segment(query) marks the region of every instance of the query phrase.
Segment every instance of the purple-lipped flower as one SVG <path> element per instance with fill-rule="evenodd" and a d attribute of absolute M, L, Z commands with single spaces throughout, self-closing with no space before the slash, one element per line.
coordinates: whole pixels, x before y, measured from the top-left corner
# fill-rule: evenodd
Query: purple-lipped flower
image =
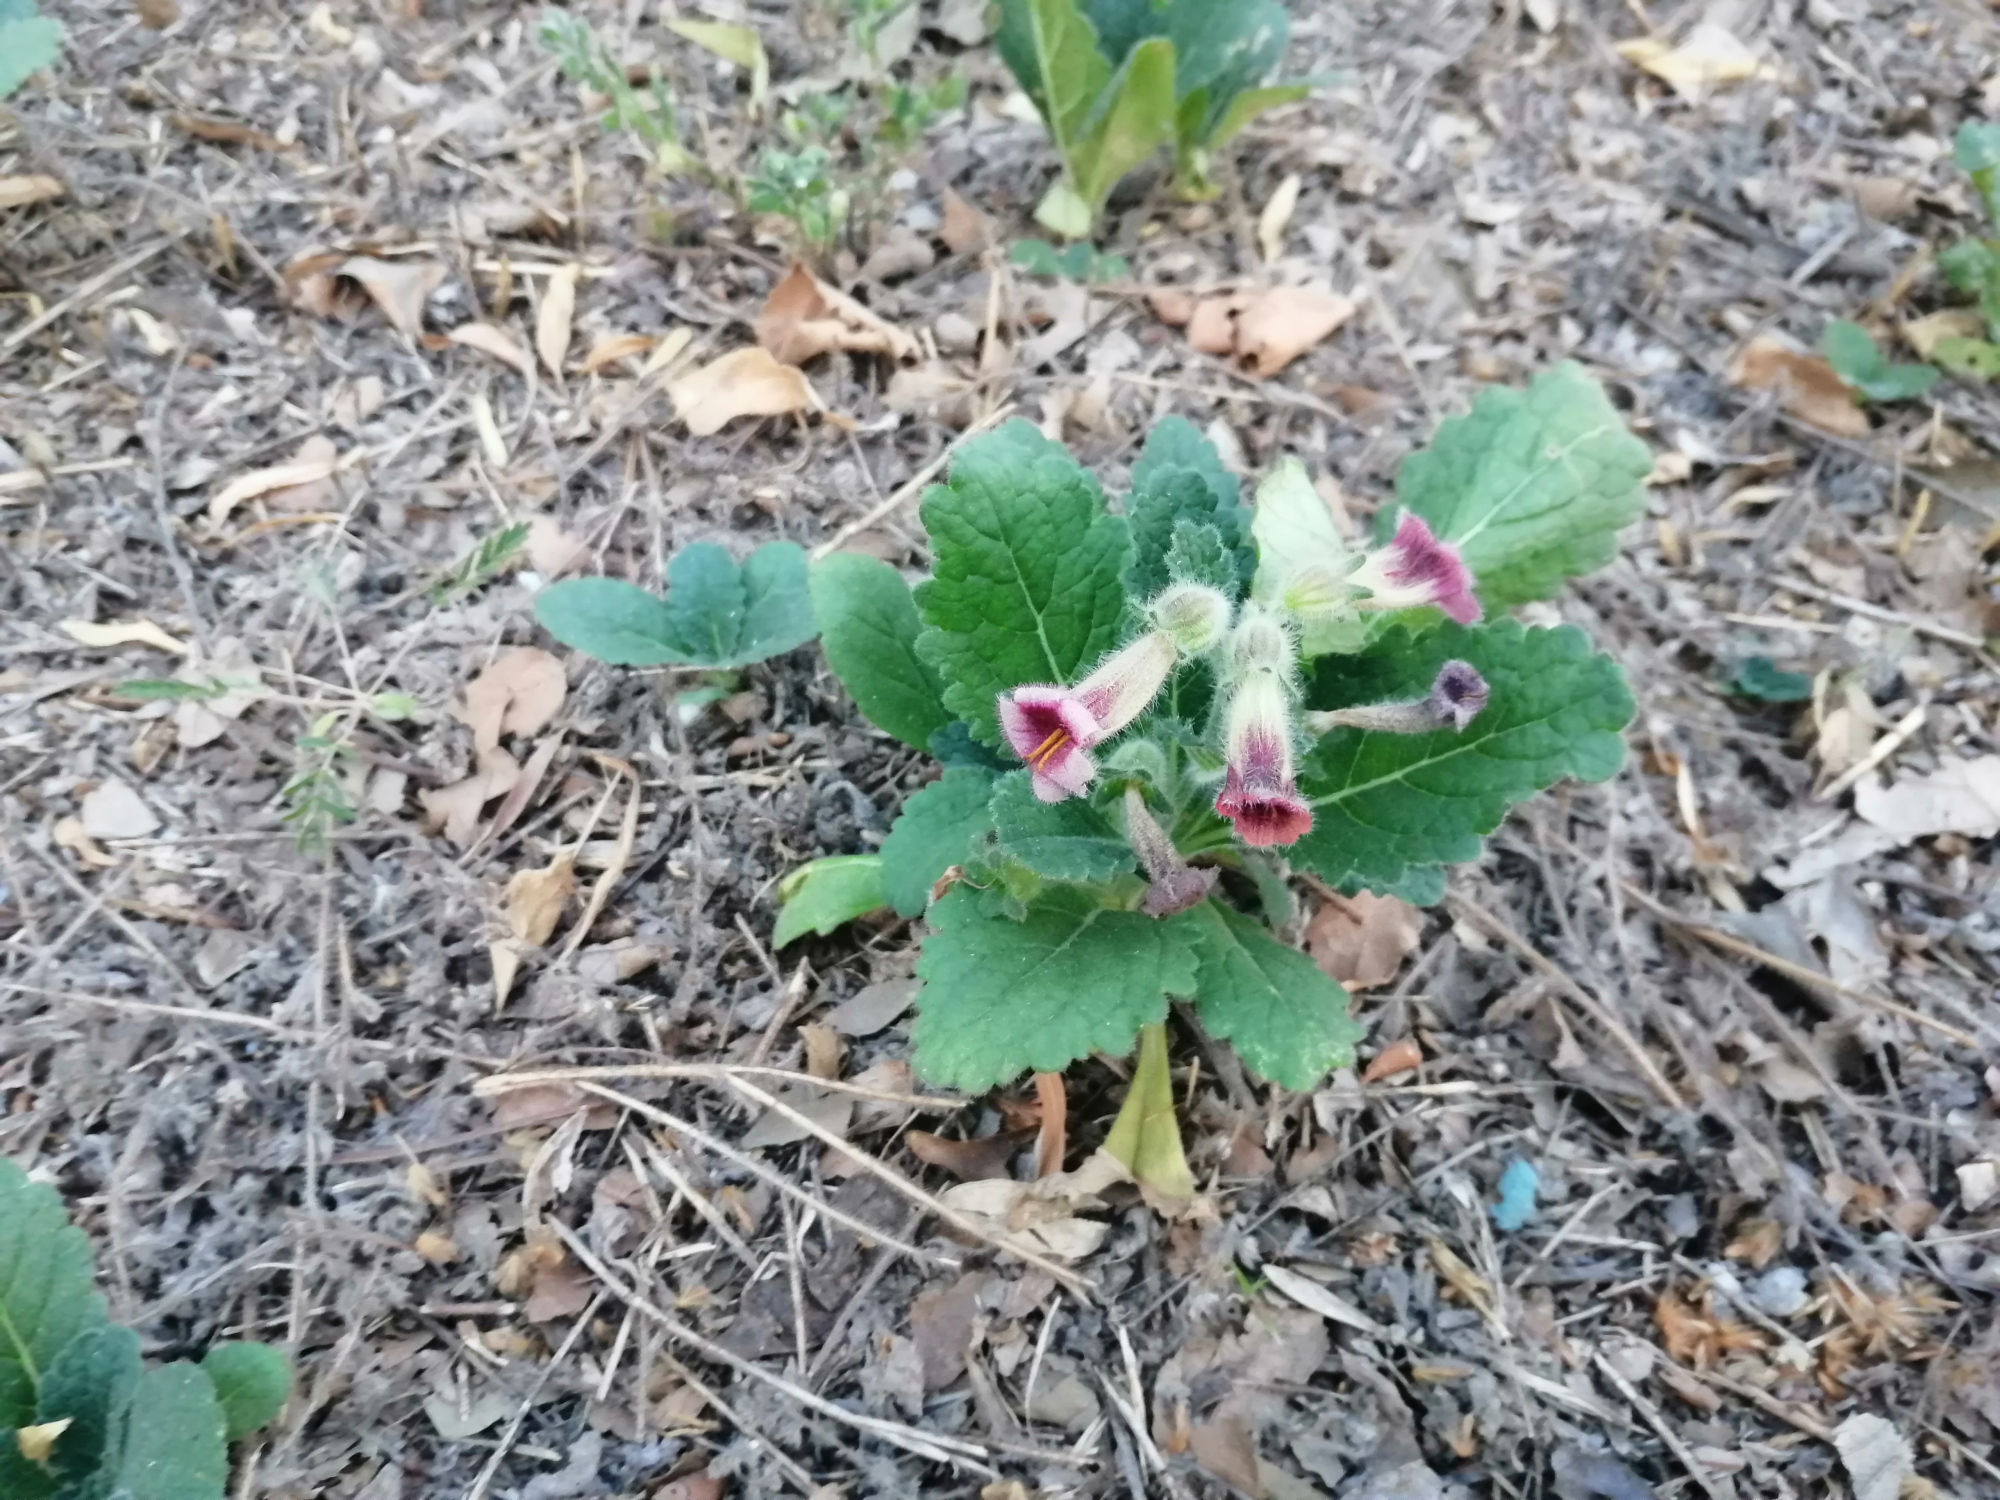
<path fill-rule="evenodd" d="M 1086 792 L 1098 769 L 1088 750 L 1132 722 L 1153 701 L 1173 668 L 1178 652 L 1172 635 L 1156 629 L 1134 639 L 1075 685 L 1024 684 L 998 696 L 998 716 L 1009 745 L 1030 769 L 1034 794 L 1044 802 L 1058 802 Z"/>
<path fill-rule="evenodd" d="M 1438 539 L 1421 517 L 1405 512 L 1389 545 L 1366 552 L 1359 567 L 1345 581 L 1369 593 L 1355 603 L 1362 610 L 1398 610 L 1434 604 L 1460 625 L 1477 622 L 1483 611 L 1473 591 L 1473 578 L 1454 545 Z"/>

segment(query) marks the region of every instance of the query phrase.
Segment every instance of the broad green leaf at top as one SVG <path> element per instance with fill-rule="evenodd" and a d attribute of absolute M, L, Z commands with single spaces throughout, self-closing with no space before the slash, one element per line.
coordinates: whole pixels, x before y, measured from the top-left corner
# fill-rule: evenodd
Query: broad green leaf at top
<path fill-rule="evenodd" d="M 1397 506 L 1385 507 L 1377 523 L 1384 540 L 1393 529 L 1396 513 L 1405 508 L 1424 518 L 1441 539 L 1455 543 L 1474 575 L 1479 595 L 1490 609 L 1553 596 L 1564 578 L 1595 570 L 1613 559 L 1618 530 L 1637 517 L 1644 506 L 1642 483 L 1651 466 L 1651 452 L 1631 433 L 1598 384 L 1572 362 L 1535 377 L 1526 390 L 1491 387 L 1477 396 L 1469 413 L 1441 423 L 1430 446 L 1405 458 L 1397 478 Z"/>
<path fill-rule="evenodd" d="M 918 655 L 915 644 L 923 627 L 908 585 L 890 564 L 862 554 L 835 553 L 812 565 L 811 598 L 827 661 L 869 721 L 917 750 L 927 750 L 932 736 L 953 721 L 941 698 L 943 687 L 934 669 Z"/>
<path fill-rule="evenodd" d="M 0 7 L 0 100 L 10 95 L 35 72 L 55 61 L 60 55 L 63 27 L 55 18 L 38 15 L 30 0 L 14 0 Z"/>
<path fill-rule="evenodd" d="M 888 905 L 883 878 L 883 863 L 880 854 L 829 856 L 814 860 L 787 875 L 777 886 L 782 905 L 774 929 L 772 947 L 780 949 L 810 931 L 825 937 L 847 922 Z"/>
<path fill-rule="evenodd" d="M 952 866 L 966 861 L 992 822 L 989 807 L 995 776 L 982 766 L 956 765 L 948 767 L 939 780 L 909 796 L 882 846 L 883 890 L 888 902 L 904 917 L 920 916 L 928 904 L 933 885 Z"/>
<path fill-rule="evenodd" d="M 1169 996 L 1189 996 L 1195 989 L 1195 956 L 1176 924 L 1101 906 L 1090 892 L 1071 886 L 1052 887 L 1037 897 L 1020 922 L 990 917 L 982 909 L 979 892 L 961 884 L 948 892 L 929 910 L 933 932 L 925 939 L 916 972 L 925 983 L 917 998 L 918 1020 L 913 1031 L 916 1071 L 926 1081 L 972 1093 L 982 1092 L 1029 1071 L 1057 1071 L 1095 1051 L 1121 1056 L 1131 1049 L 1140 1026 L 1164 1019 Z"/>
<path fill-rule="evenodd" d="M 1421 698 L 1446 660 L 1467 660 L 1485 677 L 1490 695 L 1487 707 L 1463 730 L 1412 736 L 1339 728 L 1319 738 L 1299 766 L 1298 789 L 1314 806 L 1314 827 L 1290 850 L 1293 863 L 1336 885 L 1363 884 L 1376 888 L 1406 879 L 1412 868 L 1472 860 L 1511 806 L 1567 777 L 1598 782 L 1617 772 L 1624 756 L 1623 730 L 1635 707 L 1621 670 L 1576 628 L 1533 629 L 1505 620 L 1486 626 L 1447 625 L 1416 635 L 1393 629 L 1360 655 L 1321 657 L 1307 681 L 1307 706 L 1317 709 Z"/>
<path fill-rule="evenodd" d="M 123 1500 L 221 1500 L 228 1478 L 226 1420 L 213 1383 L 200 1366 L 179 1362 L 146 1370 L 134 1392 L 123 1458 L 112 1493 Z"/>
<path fill-rule="evenodd" d="M 1989 221 L 2000 229 L 2000 122 L 1983 122 L 1967 120 L 1961 125 L 1954 142 L 1954 163 L 1970 176 L 1984 203 Z"/>
<path fill-rule="evenodd" d="M 992 792 L 990 809 L 998 854 L 1016 860 L 1043 879 L 1093 883 L 1105 882 L 1134 867 L 1134 855 L 1121 829 L 1085 799 L 1075 798 L 1052 804 L 1036 800 L 1026 771 L 1015 771 L 1000 779 Z"/>
<path fill-rule="evenodd" d="M 1250 512 L 1239 503 L 1240 481 L 1224 464 L 1214 445 L 1183 417 L 1169 415 L 1153 428 L 1132 471 L 1131 489 L 1121 504 L 1131 529 L 1133 548 L 1126 579 L 1135 598 L 1144 599 L 1166 587 L 1176 576 L 1169 558 L 1181 523 L 1210 526 L 1229 553 L 1236 576 L 1224 587 L 1233 596 L 1240 595 L 1255 569 L 1256 553 L 1250 542 Z"/>
<path fill-rule="evenodd" d="M 0 1433 L 34 1424 L 42 1376 L 71 1338 L 106 1319 L 104 1303 L 94 1289 L 90 1244 L 83 1232 L 70 1224 L 60 1196 L 49 1186 L 31 1181 L 19 1166 L 0 1157 Z M 0 1442 L 0 1480 L 10 1474 L 6 1456 L 12 1445 Z"/>
<path fill-rule="evenodd" d="M 916 589 L 916 604 L 927 626 L 916 648 L 943 680 L 943 702 L 986 745 L 1002 746 L 995 705 L 998 694 L 1023 683 L 1069 683 L 1118 644 L 1128 600 L 1120 578 L 1129 544 L 1125 522 L 1106 513 L 1099 484 L 1067 451 L 1018 418 L 962 447 L 944 484 L 930 488 L 922 504 L 922 518 L 934 552 L 934 577 Z"/>
<path fill-rule="evenodd" d="M 805 553 L 796 543 L 776 540 L 760 547 L 739 567 L 722 546 L 703 542 L 685 547 L 669 561 L 664 599 L 619 580 L 600 578 L 569 580 L 548 586 L 535 597 L 536 618 L 562 643 L 608 663 L 632 666 L 684 665 L 718 669 L 745 666 L 785 652 L 811 639 L 815 632 Z"/>

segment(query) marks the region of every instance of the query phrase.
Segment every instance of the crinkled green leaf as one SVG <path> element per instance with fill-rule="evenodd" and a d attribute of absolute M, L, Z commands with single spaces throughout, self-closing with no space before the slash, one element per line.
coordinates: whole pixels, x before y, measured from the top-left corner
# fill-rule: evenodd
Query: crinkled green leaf
<path fill-rule="evenodd" d="M 19 1166 L 0 1157 L 0 1435 L 35 1422 L 41 1378 L 70 1340 L 86 1329 L 105 1323 L 104 1303 L 94 1290 L 91 1254 L 87 1237 L 70 1223 L 59 1195 L 49 1186 L 31 1181 Z M 27 1483 L 17 1476 L 23 1461 L 10 1443 L 0 1442 L 0 1482 Z"/>
<path fill-rule="evenodd" d="M 1277 941 L 1263 925 L 1211 900 L 1175 920 L 1192 942 L 1198 964 L 1195 1001 L 1204 1026 L 1212 1035 L 1228 1040 L 1242 1061 L 1261 1077 L 1295 1090 L 1309 1089 L 1330 1070 L 1353 1062 L 1353 1046 L 1366 1030 L 1349 1017 L 1349 994 L 1305 955 Z"/>
<path fill-rule="evenodd" d="M 1023 770 L 1002 777 L 993 790 L 990 805 L 997 852 L 1018 861 L 1044 879 L 1079 882 L 1103 882 L 1134 867 L 1134 856 L 1120 829 L 1082 797 L 1047 804 L 1034 797 L 1029 773 Z"/>
<path fill-rule="evenodd" d="M 916 604 L 928 627 L 918 639 L 918 652 L 944 680 L 944 705 L 969 724 L 975 737 L 996 748 L 1002 745 L 995 707 L 999 693 L 1026 682 L 1071 682 L 1118 642 L 1127 599 L 1120 576 L 1128 545 L 1125 522 L 1106 513 L 1099 485 L 1066 451 L 1018 418 L 961 448 L 947 483 L 929 490 L 921 512 L 934 554 L 934 577 L 916 589 Z"/>
<path fill-rule="evenodd" d="M 773 946 L 781 948 L 810 931 L 825 937 L 847 922 L 887 905 L 881 855 L 831 856 L 813 860 L 786 876 L 778 885 L 782 904 L 773 934 Z"/>
<path fill-rule="evenodd" d="M 139 1381 L 132 1401 L 126 1443 L 115 1493 L 120 1500 L 223 1500 L 228 1473 L 224 1415 L 210 1377 L 196 1364 L 177 1362 L 146 1371 Z"/>
<path fill-rule="evenodd" d="M 811 597 L 827 660 L 864 715 L 877 726 L 916 749 L 927 749 L 932 736 L 953 720 L 942 701 L 942 685 L 935 671 L 916 652 L 916 640 L 923 627 L 908 585 L 894 568 L 879 559 L 856 553 L 835 553 L 812 566 Z"/>
<path fill-rule="evenodd" d="M 739 567 L 722 546 L 703 542 L 683 548 L 669 563 L 665 599 L 620 581 L 601 578 L 570 580 L 551 585 L 536 595 L 536 614 L 541 623 L 564 644 L 610 663 L 629 666 L 686 665 L 718 669 L 744 666 L 787 651 L 811 639 L 815 632 L 805 553 L 796 543 L 780 541 L 762 545 Z"/>
<path fill-rule="evenodd" d="M 250 1341 L 229 1341 L 211 1347 L 200 1364 L 211 1380 L 224 1415 L 227 1438 L 233 1441 L 266 1426 L 277 1418 L 291 1394 L 293 1375 L 290 1361 L 282 1350 L 267 1344 Z"/>
<path fill-rule="evenodd" d="M 963 863 L 992 824 L 989 805 L 995 779 L 991 772 L 978 766 L 949 766 L 940 779 L 907 798 L 881 849 L 882 888 L 890 903 L 902 917 L 919 916 L 926 908 L 933 885 L 951 866 Z"/>
<path fill-rule="evenodd" d="M 1423 517 L 1440 537 L 1456 543 L 1474 575 L 1480 595 L 1491 609 L 1553 596 L 1564 578 L 1600 568 L 1615 556 L 1617 531 L 1640 514 L 1651 457 L 1646 445 L 1632 436 L 1598 384 L 1573 363 L 1564 363 L 1535 378 L 1526 390 L 1488 388 L 1476 398 L 1469 414 L 1442 423 L 1429 447 L 1405 458 L 1397 478 L 1398 507 L 1385 507 L 1379 525 L 1385 538 L 1393 529 L 1396 509 L 1406 508 Z"/>
<path fill-rule="evenodd" d="M 1511 620 L 1478 627 L 1447 625 L 1415 636 L 1395 629 L 1362 655 L 1321 657 L 1307 685 L 1310 707 L 1327 708 L 1419 698 L 1447 659 L 1467 660 L 1486 678 L 1490 695 L 1486 709 L 1463 731 L 1411 736 L 1341 728 L 1321 737 L 1300 763 L 1299 789 L 1314 805 L 1314 828 L 1289 851 L 1293 862 L 1336 884 L 1403 881 L 1410 867 L 1471 861 L 1509 806 L 1567 777 L 1598 782 L 1617 772 L 1625 752 L 1620 732 L 1633 715 L 1633 700 L 1620 668 L 1573 627 L 1530 630 Z"/>
<path fill-rule="evenodd" d="M 1106 56 L 1116 62 L 1148 39 L 1165 38 L 1174 46 L 1177 150 L 1185 170 L 1194 152 L 1217 147 L 1258 112 L 1280 100 L 1246 101 L 1279 65 L 1288 42 L 1289 14 L 1276 0 L 1088 0 L 1088 13 Z"/>
<path fill-rule="evenodd" d="M 107 1322 L 84 1330 L 67 1343 L 46 1370 L 34 1422 L 47 1423 L 67 1419 L 71 1425 L 57 1438 L 48 1465 L 70 1494 L 72 1488 L 84 1494 L 107 1493 L 122 1464 L 129 1414 L 143 1371 L 139 1340 L 131 1330 Z"/>
<path fill-rule="evenodd" d="M 1338 889 L 1342 895 L 1352 896 L 1363 890 L 1379 895 L 1393 896 L 1414 906 L 1434 906 L 1444 899 L 1447 888 L 1447 872 L 1439 865 L 1408 865 L 1397 878 L 1355 878 L 1340 882 Z"/>
<path fill-rule="evenodd" d="M 34 15 L 30 7 L 22 6 L 12 16 L 0 18 L 0 100 L 9 96 L 36 71 L 54 62 L 60 54 L 63 28 L 54 18 Z"/>
<path fill-rule="evenodd" d="M 1243 582 L 1237 554 L 1231 550 L 1214 523 L 1175 519 L 1165 559 L 1165 570 L 1170 579 L 1204 584 L 1234 594 L 1242 590 Z"/>
<path fill-rule="evenodd" d="M 1741 660 L 1729 685 L 1730 689 L 1745 696 L 1776 703 L 1794 703 L 1804 701 L 1812 697 L 1814 679 L 1812 674 L 1780 669 L 1768 656 L 1752 655 Z"/>
<path fill-rule="evenodd" d="M 1937 380 L 1940 372 L 1926 364 L 1891 364 L 1865 329 L 1849 320 L 1830 319 L 1823 332 L 1822 345 L 1829 364 L 1844 383 L 1870 402 L 1911 399 L 1926 392 Z"/>
<path fill-rule="evenodd" d="M 1946 369 L 1964 378 L 1977 381 L 1991 380 L 2000 376 L 2000 345 L 1984 340 L 1965 337 L 1953 337 L 1941 340 L 1931 349 L 1932 356 Z"/>
<path fill-rule="evenodd" d="M 1039 895 L 1019 923 L 983 914 L 978 891 L 958 885 L 932 906 L 917 973 L 924 980 L 913 1037 L 915 1069 L 929 1082 L 976 1094 L 1030 1071 L 1057 1071 L 1097 1050 L 1120 1056 L 1131 1051 L 1139 1026 L 1164 1019 L 1168 996 L 1193 994 L 1196 964 L 1189 943 L 1175 924 L 1098 906 L 1089 892 L 1074 886 L 1053 886 Z"/>
<path fill-rule="evenodd" d="M 1179 575 L 1169 557 L 1184 526 L 1210 528 L 1231 562 L 1234 574 L 1222 586 L 1236 598 L 1247 586 L 1256 566 L 1256 552 L 1249 539 L 1249 513 L 1239 503 L 1239 480 L 1224 465 L 1213 445 L 1186 419 L 1171 415 L 1154 427 L 1132 472 L 1132 487 L 1122 504 L 1131 531 L 1132 551 L 1126 578 L 1134 597 L 1143 599 L 1157 592 Z M 1201 546 L 1190 533 L 1185 546 Z"/>
<path fill-rule="evenodd" d="M 2000 227 L 2000 122 L 1984 122 L 1968 120 L 1961 124 L 1954 141 L 1954 158 L 1956 165 L 1970 176 L 1985 205 L 1989 221 Z"/>

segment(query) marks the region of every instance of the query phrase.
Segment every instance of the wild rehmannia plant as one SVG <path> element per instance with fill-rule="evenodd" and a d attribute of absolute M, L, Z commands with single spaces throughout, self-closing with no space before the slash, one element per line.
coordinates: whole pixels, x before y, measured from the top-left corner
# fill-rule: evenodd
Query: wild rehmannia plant
<path fill-rule="evenodd" d="M 812 570 L 814 607 L 829 664 L 873 723 L 943 763 L 938 778 L 908 798 L 878 853 L 814 863 L 787 882 L 781 942 L 883 905 L 924 920 L 915 1068 L 928 1081 L 975 1092 L 1145 1041 L 1120 1132 L 1130 1159 L 1166 1093 L 1162 1021 L 1179 998 L 1260 1077 L 1301 1090 L 1350 1060 L 1358 1035 L 1344 990 L 1270 930 L 1288 915 L 1287 869 L 1424 904 L 1442 899 L 1446 864 L 1472 859 L 1510 805 L 1566 777 L 1598 782 L 1617 770 L 1633 702 L 1620 669 L 1573 627 L 1528 628 L 1503 613 L 1611 560 L 1617 530 L 1639 513 L 1649 457 L 1591 378 L 1565 363 L 1521 390 L 1489 389 L 1403 464 L 1371 547 L 1348 542 L 1296 458 L 1280 462 L 1245 508 L 1236 478 L 1192 425 L 1173 417 L 1153 429 L 1114 510 L 1094 478 L 1061 447 L 1018 420 L 967 444 L 921 505 L 935 569 L 913 592 L 887 563 L 851 553 L 829 556 Z"/>

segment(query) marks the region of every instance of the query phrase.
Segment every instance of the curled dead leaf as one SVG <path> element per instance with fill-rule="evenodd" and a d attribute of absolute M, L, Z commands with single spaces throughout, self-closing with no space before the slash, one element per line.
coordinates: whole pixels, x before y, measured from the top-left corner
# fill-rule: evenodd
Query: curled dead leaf
<path fill-rule="evenodd" d="M 802 264 L 795 264 L 772 291 L 755 321 L 757 343 L 785 364 L 798 365 L 821 354 L 837 350 L 883 355 L 900 361 L 918 358 L 922 348 L 914 336 L 890 323 L 853 298 L 823 282 Z"/>
<path fill-rule="evenodd" d="M 1009 1176 L 1008 1166 L 1013 1157 L 1036 1132 L 1034 1128 L 1022 1129 L 1003 1129 L 991 1135 L 970 1139 L 951 1139 L 918 1129 L 907 1131 L 903 1139 L 912 1153 L 925 1163 L 948 1171 L 962 1182 L 1004 1179 Z"/>
<path fill-rule="evenodd" d="M 533 361 L 525 349 L 510 335 L 496 325 L 482 322 L 471 322 L 452 329 L 447 336 L 453 342 L 479 351 L 499 360 L 526 378 L 532 379 L 534 375 Z"/>
<path fill-rule="evenodd" d="M 1838 437 L 1865 437 L 1871 429 L 1868 417 L 1826 360 L 1794 350 L 1773 335 L 1761 335 L 1749 341 L 1735 356 L 1726 373 L 1727 381 L 1743 389 L 1776 391 L 1785 411 Z"/>
<path fill-rule="evenodd" d="M 1321 287 L 1274 287 L 1259 291 L 1225 292 L 1194 299 L 1183 293 L 1156 293 L 1149 299 L 1157 315 L 1167 322 L 1185 321 L 1190 346 L 1202 352 L 1229 358 L 1246 372 L 1261 377 L 1271 377 L 1335 332 L 1357 310 L 1354 301 Z"/>
<path fill-rule="evenodd" d="M 457 716 L 473 730 L 476 752 L 484 753 L 497 747 L 502 734 L 533 734 L 547 724 L 559 710 L 567 693 L 562 665 L 552 654 L 534 647 L 516 647 L 504 652 L 467 685 L 464 708 Z"/>
<path fill-rule="evenodd" d="M 559 854 L 544 868 L 520 871 L 512 876 L 506 889 L 504 907 L 505 918 L 515 938 L 528 946 L 538 948 L 546 945 L 558 925 L 567 903 L 575 889 L 575 855 L 567 851 Z"/>
<path fill-rule="evenodd" d="M 692 436 L 711 436 L 737 417 L 785 415 L 823 409 L 815 391 L 797 366 L 780 363 L 764 346 L 753 345 L 735 351 L 672 380 L 667 387 L 670 400 Z"/>
<path fill-rule="evenodd" d="M 0 175 L 0 210 L 16 208 L 62 196 L 67 191 L 61 181 L 50 175 Z"/>
<path fill-rule="evenodd" d="M 939 233 L 947 248 L 954 254 L 975 253 L 997 242 L 997 232 L 989 217 L 950 188 L 945 188 L 942 200 L 942 223 Z"/>
<path fill-rule="evenodd" d="M 1721 85 L 1753 79 L 1776 80 L 1780 74 L 1732 32 L 1720 24 L 1705 21 L 1693 27 L 1678 46 L 1656 37 L 1638 38 L 1616 44 L 1619 56 L 1668 83 L 1678 94 L 1695 99 Z"/>
<path fill-rule="evenodd" d="M 141 644 L 179 655 L 185 655 L 189 648 L 153 622 L 143 619 L 127 622 L 98 622 L 74 619 L 61 621 L 61 629 L 84 646 L 101 649 L 130 644 Z"/>
<path fill-rule="evenodd" d="M 426 831 L 442 831 L 449 840 L 463 849 L 475 841 L 480 816 L 487 803 L 511 790 L 521 775 L 518 763 L 503 750 L 493 749 L 478 756 L 474 774 L 441 788 L 419 790 L 418 798 L 425 811 Z"/>
<path fill-rule="evenodd" d="M 315 487 L 325 486 L 339 466 L 339 459 L 331 441 L 321 437 L 309 441 L 291 461 L 241 475 L 212 495 L 205 515 L 211 526 L 220 526 L 240 504 L 260 496 L 287 495 L 294 501 L 302 494 L 322 502 L 327 492 Z M 306 505 L 303 509 L 312 510 L 316 505 Z"/>
<path fill-rule="evenodd" d="M 1362 1083 L 1372 1083 L 1415 1069 L 1423 1063 L 1423 1053 L 1416 1042 L 1406 1038 L 1389 1043 L 1370 1061 L 1362 1075 Z"/>
<path fill-rule="evenodd" d="M 1333 895 L 1323 902 L 1307 928 L 1306 946 L 1324 973 L 1352 991 L 1373 988 L 1393 981 L 1405 957 L 1416 948 L 1422 929 L 1422 915 L 1416 908 L 1393 896 L 1382 896 L 1363 891 L 1351 897 Z"/>
<path fill-rule="evenodd" d="M 538 312 L 535 339 L 537 352 L 550 374 L 560 380 L 564 361 L 571 337 L 576 305 L 576 296 L 581 267 L 573 263 L 562 267 L 549 277 Z"/>
<path fill-rule="evenodd" d="M 1920 358 L 1930 359 L 1939 343 L 1951 338 L 1981 338 L 1985 329 L 1985 318 L 1977 308 L 1951 308 L 1907 321 L 1901 327 L 1901 336 Z"/>
<path fill-rule="evenodd" d="M 342 262 L 338 273 L 358 283 L 392 325 L 413 340 L 421 338 L 425 303 L 442 284 L 448 275 L 446 265 L 433 261 L 389 261 L 367 256 L 351 256 Z"/>
<path fill-rule="evenodd" d="M 586 354 L 580 367 L 584 374 L 596 374 L 621 361 L 646 354 L 655 345 L 652 338 L 636 334 L 609 335 L 595 343 Z"/>
<path fill-rule="evenodd" d="M 1000 1179 L 967 1182 L 946 1190 L 940 1200 L 978 1224 L 1002 1243 L 1063 1260 L 1079 1259 L 1094 1252 L 1110 1230 L 1107 1222 L 1076 1217 L 1079 1209 L 1104 1206 L 1098 1194 L 1114 1184 L 1131 1180 L 1128 1170 L 1116 1159 L 1100 1149 L 1073 1172 L 1054 1174 L 1029 1183 Z"/>
<path fill-rule="evenodd" d="M 579 568 L 589 559 L 591 549 L 587 543 L 565 531 L 551 516 L 538 515 L 531 522 L 525 550 L 531 567 L 545 580 L 553 580 Z"/>

